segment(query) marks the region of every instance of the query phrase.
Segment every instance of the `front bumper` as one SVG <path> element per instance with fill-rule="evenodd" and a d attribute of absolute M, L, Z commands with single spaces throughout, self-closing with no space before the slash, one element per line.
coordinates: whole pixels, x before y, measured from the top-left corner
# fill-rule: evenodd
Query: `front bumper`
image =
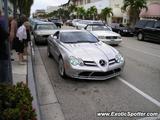
<path fill-rule="evenodd" d="M 100 39 L 101 41 L 107 44 L 112 45 L 117 45 L 121 43 L 122 41 L 122 39 Z"/>
<path fill-rule="evenodd" d="M 45 35 L 43 36 L 38 36 L 36 37 L 36 41 L 43 43 L 46 43 L 47 41 L 47 39 L 49 35 Z"/>
<path fill-rule="evenodd" d="M 104 80 L 120 75 L 123 70 L 124 64 L 124 63 L 119 64 L 119 62 L 117 65 L 117 63 L 113 65 L 108 67 L 108 70 L 104 71 L 98 67 L 97 66 L 95 67 L 90 67 L 92 66 L 88 67 L 85 66 L 74 68 L 72 66 L 65 68 L 66 75 L 70 77 L 80 79 L 95 80 Z"/>

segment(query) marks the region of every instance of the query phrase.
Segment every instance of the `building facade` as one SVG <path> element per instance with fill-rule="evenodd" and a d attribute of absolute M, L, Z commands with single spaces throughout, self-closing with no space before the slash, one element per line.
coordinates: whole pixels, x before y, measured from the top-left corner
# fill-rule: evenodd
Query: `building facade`
<path fill-rule="evenodd" d="M 160 19 L 160 0 L 148 0 L 147 7 L 148 7 L 147 11 L 146 9 L 141 10 L 141 12 L 139 16 L 141 19 L 145 19 L 143 18 L 147 19 L 145 18 L 149 19 L 147 18 L 152 19 Z"/>
<path fill-rule="evenodd" d="M 126 13 L 122 13 L 121 8 L 123 4 L 123 0 L 72 0 L 73 4 L 77 6 L 82 6 L 86 9 L 87 9 L 92 6 L 96 6 L 96 7 L 98 11 L 99 14 L 103 8 L 104 9 L 105 7 L 109 7 L 112 8 L 113 12 L 113 16 L 110 18 L 109 19 L 108 23 L 109 21 L 109 23 L 114 22 L 126 24 L 127 23 L 129 18 L 127 14 Z"/>
<path fill-rule="evenodd" d="M 38 17 L 38 16 L 46 14 L 45 10 L 43 9 L 37 9 L 35 12 L 34 17 Z"/>

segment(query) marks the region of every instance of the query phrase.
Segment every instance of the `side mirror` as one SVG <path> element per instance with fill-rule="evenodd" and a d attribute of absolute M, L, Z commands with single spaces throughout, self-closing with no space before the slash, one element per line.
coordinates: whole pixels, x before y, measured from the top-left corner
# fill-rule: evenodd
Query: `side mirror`
<path fill-rule="evenodd" d="M 53 36 L 53 39 L 57 39 L 57 36 Z"/>

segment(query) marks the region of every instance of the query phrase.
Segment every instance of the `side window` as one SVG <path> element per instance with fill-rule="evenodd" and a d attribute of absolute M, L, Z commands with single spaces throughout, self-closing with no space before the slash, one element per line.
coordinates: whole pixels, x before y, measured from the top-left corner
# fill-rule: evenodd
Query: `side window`
<path fill-rule="evenodd" d="M 153 28 L 154 26 L 155 21 L 154 23 L 154 21 L 151 21 L 147 22 L 147 23 L 145 27 Z"/>
<path fill-rule="evenodd" d="M 158 21 L 156 22 L 154 27 L 156 28 L 160 28 L 160 21 Z"/>
<path fill-rule="evenodd" d="M 92 30 L 92 26 L 89 25 L 89 27 L 88 25 L 86 30 L 91 31 Z"/>

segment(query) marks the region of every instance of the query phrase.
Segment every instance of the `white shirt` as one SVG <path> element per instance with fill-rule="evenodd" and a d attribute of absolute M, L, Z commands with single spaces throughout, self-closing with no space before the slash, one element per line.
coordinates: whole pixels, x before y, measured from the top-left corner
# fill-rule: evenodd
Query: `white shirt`
<path fill-rule="evenodd" d="M 16 37 L 19 38 L 20 41 L 24 40 L 22 39 L 27 39 L 26 27 L 23 25 L 19 27 L 16 34 Z"/>

